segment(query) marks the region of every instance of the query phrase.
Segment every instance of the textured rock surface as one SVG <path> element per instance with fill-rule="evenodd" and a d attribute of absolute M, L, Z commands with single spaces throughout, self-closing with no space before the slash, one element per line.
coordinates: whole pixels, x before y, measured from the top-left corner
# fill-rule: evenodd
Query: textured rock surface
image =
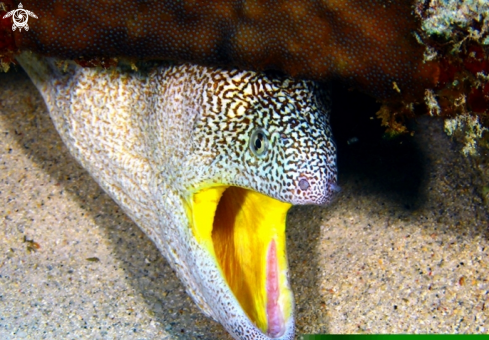
<path fill-rule="evenodd" d="M 222 65 L 226 64 L 258 70 L 277 69 L 296 77 L 315 79 L 329 79 L 339 77 L 380 98 L 393 97 L 397 99 L 407 94 L 422 96 L 424 88 L 435 85 L 437 68 L 423 62 L 424 47 L 417 43 L 412 33 L 419 25 L 412 11 L 413 0 L 393 1 L 380 0 L 280 1 L 260 1 L 250 0 L 238 1 L 222 0 L 209 2 L 201 1 L 87 1 L 23 0 L 22 5 L 40 18 L 29 20 L 29 32 L 13 32 L 17 48 L 32 50 L 42 54 L 64 58 L 110 58 L 115 57 L 154 58 Z M 9 0 L 9 9 L 17 9 L 18 1 Z"/>
<path fill-rule="evenodd" d="M 446 132 L 464 143 L 463 153 L 475 155 L 480 151 L 485 152 L 489 149 L 489 11 L 489 2 L 482 0 L 470 0 L 466 1 L 452 0 L 432 0 L 428 2 L 417 0 L 416 13 L 422 22 L 422 28 L 419 32 L 420 38 L 426 46 L 425 60 L 434 61 L 440 65 L 440 73 L 436 87 L 425 92 L 425 101 L 430 115 L 446 117 L 445 127 Z"/>

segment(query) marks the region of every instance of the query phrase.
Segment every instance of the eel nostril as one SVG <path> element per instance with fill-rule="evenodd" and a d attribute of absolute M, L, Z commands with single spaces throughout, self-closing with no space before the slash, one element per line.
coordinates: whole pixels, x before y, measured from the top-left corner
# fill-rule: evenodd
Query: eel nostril
<path fill-rule="evenodd" d="M 308 189 L 310 185 L 308 181 L 305 179 L 300 179 L 299 184 L 300 189 L 302 190 L 306 190 Z"/>
<path fill-rule="evenodd" d="M 341 187 L 336 183 L 334 182 L 330 182 L 330 188 L 333 192 L 338 193 L 341 191 Z"/>

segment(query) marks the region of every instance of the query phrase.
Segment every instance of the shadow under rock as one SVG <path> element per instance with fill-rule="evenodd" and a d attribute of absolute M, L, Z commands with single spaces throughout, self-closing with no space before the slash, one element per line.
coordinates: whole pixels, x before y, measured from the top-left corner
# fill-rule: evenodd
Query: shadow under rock
<path fill-rule="evenodd" d="M 182 285 L 169 265 L 154 245 L 135 224 L 131 221 L 80 165 L 71 156 L 56 132 L 40 94 L 24 72 L 19 68 L 0 75 L 0 82 L 14 84 L 20 102 L 26 104 L 32 111 L 28 112 L 21 110 L 14 115 L 4 115 L 9 127 L 8 133 L 15 136 L 16 141 L 26 154 L 38 164 L 67 192 L 78 201 L 80 205 L 104 230 L 116 256 L 126 273 L 125 279 L 144 297 L 157 322 L 176 339 L 229 339 L 227 332 L 219 325 L 203 315 L 187 295 Z M 34 119 L 27 118 L 32 114 L 36 115 Z M 41 132 L 49 130 L 49 135 Z M 149 264 L 145 259 L 150 259 Z"/>
<path fill-rule="evenodd" d="M 429 165 L 427 177 L 427 185 L 423 188 L 428 201 L 423 208 L 436 216 L 437 222 L 446 226 L 446 230 L 458 237 L 464 238 L 469 235 L 475 236 L 479 235 L 489 240 L 489 203 L 487 193 L 485 193 L 489 180 L 487 169 L 489 164 L 489 153 L 481 148 L 479 155 L 465 156 L 462 151 L 463 144 L 447 136 L 444 130 L 444 123 L 442 119 L 435 119 L 428 117 L 423 117 L 418 120 L 415 141 L 421 146 L 425 146 L 425 154 Z"/>
<path fill-rule="evenodd" d="M 384 196 L 386 200 L 399 204 L 408 210 L 416 209 L 425 203 L 425 199 L 422 188 L 426 178 L 426 158 L 414 138 L 409 134 L 391 138 L 385 134 L 385 128 L 380 125 L 380 121 L 376 116 L 376 112 L 380 109 L 380 105 L 373 98 L 354 90 L 348 90 L 341 84 L 333 83 L 333 101 L 331 119 L 331 123 L 338 150 L 338 163 L 339 185 L 354 185 L 356 192 L 365 194 L 376 193 Z M 417 126 L 412 122 L 408 122 L 409 130 L 415 130 Z"/>
<path fill-rule="evenodd" d="M 458 236 L 469 234 L 489 236 L 487 225 L 489 218 L 489 197 L 484 191 L 489 181 L 487 177 L 489 160 L 489 153 L 481 152 L 479 156 L 464 156 L 461 152 L 463 145 L 445 134 L 443 120 L 425 116 L 404 122 L 413 135 L 408 134 L 392 138 L 388 137 L 375 114 L 380 108 L 380 104 L 372 98 L 357 91 L 348 91 L 342 84 L 334 83 L 331 122 L 338 149 L 338 163 L 339 185 L 347 192 L 371 197 L 403 210 L 408 214 L 416 213 L 435 215 L 437 222 L 444 225 L 444 230 L 448 228 Z M 469 232 L 467 225 L 471 226 Z"/>

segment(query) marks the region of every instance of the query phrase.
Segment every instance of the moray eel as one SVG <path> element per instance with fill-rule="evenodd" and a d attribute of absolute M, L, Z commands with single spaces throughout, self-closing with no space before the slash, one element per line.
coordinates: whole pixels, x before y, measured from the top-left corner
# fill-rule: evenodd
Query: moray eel
<path fill-rule="evenodd" d="M 56 128 L 72 154 L 151 239 L 170 263 L 194 300 L 204 313 L 219 321 L 235 339 L 292 339 L 294 335 L 294 303 L 289 281 L 285 234 L 287 210 L 294 204 L 327 204 L 336 188 L 336 150 L 329 125 L 330 94 L 313 82 L 268 76 L 262 73 L 232 69 L 211 68 L 187 64 L 156 66 L 146 72 L 117 69 L 83 68 L 72 62 L 43 58 L 25 52 L 17 58 L 42 94 Z"/>

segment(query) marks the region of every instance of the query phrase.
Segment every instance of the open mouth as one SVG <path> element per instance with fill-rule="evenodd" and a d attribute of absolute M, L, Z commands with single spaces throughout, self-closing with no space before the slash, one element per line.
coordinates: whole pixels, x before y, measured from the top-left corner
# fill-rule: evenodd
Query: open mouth
<path fill-rule="evenodd" d="M 193 195 L 191 205 L 193 234 L 198 242 L 205 247 L 214 258 L 234 295 L 249 318 L 261 331 L 271 337 L 280 337 L 284 332 L 287 321 L 293 312 L 293 299 L 287 276 L 288 267 L 286 255 L 285 236 L 286 216 L 291 204 L 282 202 L 252 190 L 230 186 L 219 186 L 201 190 Z"/>

